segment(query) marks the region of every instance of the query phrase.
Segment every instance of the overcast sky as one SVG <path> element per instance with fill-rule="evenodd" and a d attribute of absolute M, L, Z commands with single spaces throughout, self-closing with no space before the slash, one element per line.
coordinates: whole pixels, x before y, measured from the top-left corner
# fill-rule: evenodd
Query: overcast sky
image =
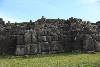
<path fill-rule="evenodd" d="M 12 22 L 29 21 L 31 18 L 34 22 L 35 21 L 40 18 L 42 17 L 40 16 L 45 16 L 47 18 L 60 18 L 67 19 L 71 17 L 80 18 L 84 20 L 88 20 L 92 22 L 96 22 L 96 21 L 100 20 L 100 0 L 0 0 L 0 17 L 2 17 L 5 21 L 9 21 L 10 20 Z"/>

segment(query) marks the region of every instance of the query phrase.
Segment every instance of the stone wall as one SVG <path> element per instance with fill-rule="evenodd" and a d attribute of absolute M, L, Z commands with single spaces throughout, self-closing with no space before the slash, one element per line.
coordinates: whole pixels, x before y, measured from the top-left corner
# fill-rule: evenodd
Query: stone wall
<path fill-rule="evenodd" d="M 100 41 L 99 26 L 100 26 L 99 22 L 95 23 L 91 23 L 88 21 L 83 21 L 80 19 L 74 18 L 72 17 L 66 20 L 62 19 L 47 19 L 43 17 L 42 18 L 34 22 L 33 23 L 31 19 L 30 22 L 26 24 L 22 23 L 18 23 L 12 24 L 10 22 L 6 24 L 4 23 L 3 19 L 0 19 L 0 54 L 6 54 L 4 53 L 11 54 L 21 55 L 30 54 L 49 54 L 62 52 L 69 51 L 78 50 L 82 51 L 86 51 L 91 50 L 100 51 L 100 47 L 99 43 Z"/>

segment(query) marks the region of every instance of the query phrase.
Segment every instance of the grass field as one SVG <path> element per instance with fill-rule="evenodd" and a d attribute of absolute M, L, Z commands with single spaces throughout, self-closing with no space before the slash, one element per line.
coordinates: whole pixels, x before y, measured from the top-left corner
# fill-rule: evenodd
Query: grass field
<path fill-rule="evenodd" d="M 66 53 L 54 54 L 40 55 L 36 56 L 38 55 L 32 55 L 27 58 L 25 58 L 21 56 L 12 56 L 10 59 L 9 56 L 0 56 L 0 67 L 100 67 L 100 52 L 95 53 L 97 54 L 78 54 L 74 55 L 70 53 Z"/>

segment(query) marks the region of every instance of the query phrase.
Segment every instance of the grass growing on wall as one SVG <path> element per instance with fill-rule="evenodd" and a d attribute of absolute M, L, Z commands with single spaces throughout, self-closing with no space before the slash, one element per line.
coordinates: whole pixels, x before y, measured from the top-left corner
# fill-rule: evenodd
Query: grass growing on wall
<path fill-rule="evenodd" d="M 77 54 L 75 55 L 70 53 L 66 53 L 54 54 L 38 55 L 32 55 L 26 58 L 25 58 L 22 56 L 11 56 L 13 57 L 7 56 L 0 56 L 0 67 L 100 67 L 100 52 L 95 53 L 97 54 Z"/>

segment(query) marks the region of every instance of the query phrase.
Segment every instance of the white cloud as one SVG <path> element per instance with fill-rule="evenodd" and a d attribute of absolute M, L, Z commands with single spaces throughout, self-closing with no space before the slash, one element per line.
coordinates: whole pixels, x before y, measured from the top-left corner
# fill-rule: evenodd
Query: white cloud
<path fill-rule="evenodd" d="M 5 16 L 0 16 L 2 18 L 4 18 L 2 19 L 6 22 L 10 21 L 12 23 L 16 22 L 17 20 L 13 18 Z"/>
<path fill-rule="evenodd" d="M 98 3 L 99 0 L 77 0 L 81 3 L 86 4 L 94 4 Z"/>
<path fill-rule="evenodd" d="M 4 21 L 8 22 L 6 21 L 15 22 L 16 22 L 16 20 L 12 18 L 8 17 L 3 17 Z"/>
<path fill-rule="evenodd" d="M 12 17 L 6 16 L 4 13 L 0 12 L 0 18 L 4 18 L 2 19 L 6 22 L 10 21 L 12 23 L 17 22 L 21 22 L 21 18 L 20 20 L 18 19 L 16 19 Z"/>
<path fill-rule="evenodd" d="M 88 0 L 88 2 L 93 3 L 95 3 L 99 1 L 100 0 Z"/>

